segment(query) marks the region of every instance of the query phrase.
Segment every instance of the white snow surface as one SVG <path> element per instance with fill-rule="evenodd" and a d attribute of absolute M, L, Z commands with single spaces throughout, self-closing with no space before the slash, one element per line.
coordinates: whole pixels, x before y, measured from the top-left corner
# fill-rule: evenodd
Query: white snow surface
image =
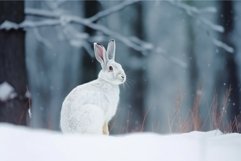
<path fill-rule="evenodd" d="M 181 134 L 163 135 L 151 133 L 143 133 L 115 136 L 86 135 L 68 134 L 61 134 L 61 133 L 44 130 L 37 130 L 6 124 L 0 124 L 0 160 L 3 161 L 70 161 L 240 161 L 241 151 L 241 134 L 234 133 L 230 134 L 223 134 L 218 130 L 207 132 L 193 132 Z"/>

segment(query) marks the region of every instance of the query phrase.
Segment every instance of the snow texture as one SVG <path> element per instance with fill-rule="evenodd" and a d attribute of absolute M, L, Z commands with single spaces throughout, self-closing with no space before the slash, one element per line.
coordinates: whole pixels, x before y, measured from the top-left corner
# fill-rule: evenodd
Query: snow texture
<path fill-rule="evenodd" d="M 8 83 L 6 82 L 2 82 L 4 83 L 0 84 L 0 101 L 7 101 L 7 100 L 15 98 L 17 95 L 15 92 L 14 88 Z"/>
<path fill-rule="evenodd" d="M 1 161 L 34 161 L 98 161 L 163 161 L 240 161 L 241 141 L 241 135 L 236 133 L 228 134 L 223 134 L 218 130 L 207 132 L 193 132 L 181 134 L 164 135 L 160 135 L 152 133 L 143 133 L 120 136 L 99 136 L 78 135 L 68 134 L 64 135 L 60 133 L 40 130 L 32 130 L 27 128 L 4 124 L 0 124 L 0 157 Z"/>
<path fill-rule="evenodd" d="M 0 29 L 10 30 L 11 29 L 18 29 L 19 28 L 18 24 L 15 23 L 10 21 L 5 21 L 0 25 Z"/>

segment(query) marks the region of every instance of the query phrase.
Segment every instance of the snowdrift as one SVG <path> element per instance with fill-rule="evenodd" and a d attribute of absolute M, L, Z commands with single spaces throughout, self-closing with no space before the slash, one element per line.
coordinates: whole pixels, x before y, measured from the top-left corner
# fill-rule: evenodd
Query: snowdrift
<path fill-rule="evenodd" d="M 231 133 L 233 134 L 223 134 L 218 130 L 207 132 L 193 132 L 182 134 L 162 135 L 151 133 L 143 133 L 119 136 L 95 136 L 63 134 L 55 132 L 42 130 L 37 130 L 6 124 L 0 124 L 0 161 L 241 161 L 241 134 Z"/>

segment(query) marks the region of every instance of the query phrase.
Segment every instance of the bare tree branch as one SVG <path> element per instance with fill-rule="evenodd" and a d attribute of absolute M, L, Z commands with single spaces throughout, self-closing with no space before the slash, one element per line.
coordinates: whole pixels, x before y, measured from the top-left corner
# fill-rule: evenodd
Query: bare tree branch
<path fill-rule="evenodd" d="M 215 9 L 214 8 L 210 9 L 211 8 L 205 9 L 199 9 L 193 6 L 188 5 L 184 3 L 178 1 L 174 1 L 168 0 L 166 1 L 173 5 L 181 9 L 187 13 L 187 15 L 192 16 L 190 17 L 195 17 L 195 18 L 199 15 L 205 11 L 208 12 L 206 11 L 214 12 Z M 208 20 L 202 17 L 200 20 L 200 21 L 206 25 L 211 29 L 218 32 L 224 32 L 224 28 L 220 25 L 215 24 Z"/>
<path fill-rule="evenodd" d="M 25 8 L 25 13 L 26 15 L 35 16 L 39 16 L 45 18 L 57 18 L 59 17 L 59 13 L 58 15 L 57 13 L 46 10 L 43 10 L 31 8 Z"/>
<path fill-rule="evenodd" d="M 28 21 L 26 20 L 19 24 L 6 20 L 7 21 L 5 21 L 0 25 L 0 29 L 4 29 L 8 30 L 12 29 L 25 28 L 35 28 L 48 26 L 52 26 L 59 25 L 61 24 L 59 20 L 50 20 L 34 21 Z"/>
<path fill-rule="evenodd" d="M 143 41 L 138 38 L 133 36 L 131 37 L 124 36 L 117 32 L 111 30 L 102 25 L 94 23 L 93 22 L 123 9 L 128 6 L 138 2 L 141 0 L 127 0 L 115 6 L 97 13 L 97 14 L 89 18 L 83 18 L 72 15 L 67 15 L 60 12 L 54 12 L 46 10 L 29 8 L 25 8 L 25 13 L 30 16 L 36 16 L 45 18 L 49 18 L 47 20 L 37 21 L 25 21 L 20 24 L 14 24 L 9 22 L 5 24 L 1 24 L 0 28 L 13 28 L 15 29 L 19 27 L 24 28 L 32 28 L 48 26 L 65 25 L 73 23 L 85 26 L 101 32 L 106 35 L 118 40 L 127 46 L 142 53 L 143 54 L 148 52 L 145 51 L 152 51 L 162 53 L 165 51 L 159 47 L 157 48 L 153 46 L 153 44 Z M 195 17 L 203 13 L 211 13 L 216 12 L 215 8 L 210 8 L 199 9 L 195 7 L 179 2 L 170 0 L 165 0 L 175 6 L 183 10 L 190 16 Z M 217 25 L 202 17 L 201 16 L 200 21 L 211 29 L 218 32 L 224 32 L 223 26 Z M 222 42 L 215 39 L 213 42 L 216 46 L 220 47 L 229 52 L 233 52 L 233 48 Z M 86 48 L 88 46 L 84 46 L 87 51 L 90 52 L 90 50 Z M 175 63 L 177 61 L 171 61 Z"/>
<path fill-rule="evenodd" d="M 115 6 L 97 13 L 97 14 L 89 18 L 83 19 L 77 18 L 79 17 L 75 17 L 74 18 L 76 21 L 71 21 L 73 20 L 66 18 L 69 16 L 62 16 L 62 20 L 65 19 L 67 20 L 65 21 L 70 21 L 76 23 L 77 20 L 79 24 L 80 24 L 84 25 L 102 32 L 107 35 L 111 36 L 116 39 L 119 40 L 128 46 L 138 51 L 144 51 L 152 48 L 153 46 L 149 43 L 147 43 L 141 40 L 136 37 L 132 37 L 133 42 L 135 42 L 136 43 L 132 43 L 132 41 L 115 32 L 113 32 L 103 26 L 90 24 L 90 26 L 88 25 L 87 24 L 114 13 L 119 11 L 130 5 L 131 5 L 140 1 L 141 0 L 127 0 Z M 27 15 L 38 16 L 49 18 L 59 18 L 61 15 L 47 11 L 36 11 L 36 9 L 27 8 L 25 11 L 25 12 Z M 46 23 L 47 26 L 49 24 L 47 22 L 43 22 L 37 25 L 39 25 L 40 26 L 45 23 Z M 143 47 L 141 49 L 139 46 L 144 46 L 144 50 Z M 53 25 L 57 25 L 60 23 L 57 23 Z M 130 45 L 127 45 L 127 43 L 130 43 Z M 72 17 L 73 19 L 73 16 L 71 16 Z"/>
<path fill-rule="evenodd" d="M 46 39 L 42 37 L 38 29 L 39 28 L 34 28 L 34 31 L 33 29 L 36 38 L 37 40 L 48 48 L 52 49 L 53 48 L 50 42 Z"/>
<path fill-rule="evenodd" d="M 216 39 L 213 39 L 212 41 L 214 45 L 215 45 L 227 51 L 227 52 L 232 53 L 234 52 L 234 49 L 226 44 Z"/>
<path fill-rule="evenodd" d="M 198 19 L 198 20 L 210 29 L 217 32 L 223 33 L 224 31 L 224 30 L 223 26 L 215 24 L 214 23 L 200 15 L 201 14 L 204 13 L 212 13 L 216 12 L 215 8 L 210 8 L 199 9 L 193 6 L 188 5 L 184 3 L 177 1 L 169 0 L 165 0 L 169 3 L 183 10 L 188 15 L 192 17 L 197 18 L 199 14 L 200 16 Z M 233 53 L 234 51 L 233 47 L 232 47 L 225 43 L 220 41 L 213 38 L 212 39 L 212 43 L 218 47 L 219 47 L 230 53 Z"/>
<path fill-rule="evenodd" d="M 19 24 L 19 27 L 24 28 L 35 28 L 39 27 L 52 26 L 60 25 L 60 21 L 58 20 L 52 19 L 54 20 L 50 20 L 46 19 L 48 20 L 34 21 L 30 21 L 26 20 Z"/>
<path fill-rule="evenodd" d="M 116 32 L 110 30 L 104 26 L 102 25 L 93 23 L 93 21 L 95 21 L 101 18 L 105 17 L 122 9 L 123 9 L 129 5 L 133 4 L 140 1 L 141 0 L 127 0 L 115 6 L 100 12 L 93 16 L 89 18 L 82 18 L 75 16 L 63 14 L 60 12 L 53 12 L 46 10 L 29 8 L 25 9 L 25 13 L 29 16 L 36 16 L 45 18 L 49 18 L 47 20 L 37 21 L 30 21 L 26 20 L 20 24 L 16 24 L 12 25 L 13 26 L 15 30 L 17 25 L 17 27 L 26 28 L 32 28 L 48 26 L 63 25 L 65 25 L 73 23 L 86 26 L 91 28 L 115 39 L 118 40 L 127 46 L 128 46 L 133 49 L 139 51 L 143 54 L 147 53 L 147 51 L 152 51 L 158 53 L 162 53 L 165 51 L 159 47 L 154 47 L 153 44 L 143 41 L 138 38 L 133 36 L 131 37 L 124 36 Z M 168 59 L 173 63 L 177 64 L 176 61 L 172 61 L 172 59 Z M 86 50 L 91 51 L 86 47 L 88 46 L 83 46 Z M 162 56 L 166 57 L 165 55 Z"/>
<path fill-rule="evenodd" d="M 92 22 L 107 16 L 114 13 L 119 11 L 133 4 L 142 1 L 140 0 L 127 0 L 115 6 L 105 10 L 99 12 L 93 16 L 89 18 L 87 19 Z"/>
<path fill-rule="evenodd" d="M 142 0 L 125 0 L 125 1 L 119 4 L 105 10 L 99 12 L 93 16 L 86 19 L 89 20 L 91 22 L 98 20 L 104 17 L 106 17 L 123 9 L 131 5 L 141 1 Z M 30 16 L 38 16 L 50 18 L 57 18 L 61 15 L 56 12 L 54 13 L 50 11 L 44 10 L 40 10 L 36 11 L 36 9 L 30 8 L 26 8 L 24 13 Z"/>
<path fill-rule="evenodd" d="M 34 26 L 35 25 L 26 25 L 27 24 L 25 20 L 25 24 L 23 23 L 22 27 L 26 28 L 30 27 L 34 27 L 44 25 L 42 24 L 46 23 L 46 25 L 50 25 L 55 24 L 53 25 L 63 24 L 74 23 L 86 26 L 91 28 L 97 31 L 99 31 L 105 34 L 114 38 L 115 39 L 120 41 L 126 45 L 138 51 L 142 52 L 148 50 L 150 50 L 148 43 L 142 41 L 142 46 L 139 45 L 122 35 L 116 32 L 112 31 L 105 27 L 99 24 L 92 23 L 89 19 L 86 19 L 71 15 L 60 15 L 53 13 L 49 11 L 42 10 L 36 9 L 26 9 L 26 14 L 31 15 L 43 17 L 48 18 L 55 18 L 53 22 L 54 23 L 49 23 L 53 20 L 46 21 Z"/>

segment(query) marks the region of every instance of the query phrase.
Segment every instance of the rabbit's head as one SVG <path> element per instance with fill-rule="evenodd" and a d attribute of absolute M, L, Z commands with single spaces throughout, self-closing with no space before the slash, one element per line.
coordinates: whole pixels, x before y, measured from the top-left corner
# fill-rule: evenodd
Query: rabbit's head
<path fill-rule="evenodd" d="M 126 80 L 126 75 L 122 67 L 119 63 L 115 62 L 115 42 L 116 41 L 112 40 L 108 43 L 107 52 L 103 46 L 97 43 L 94 43 L 94 48 L 96 60 L 97 59 L 101 65 L 102 69 L 99 74 L 98 77 L 112 84 L 119 85 L 119 84 L 123 84 Z"/>

